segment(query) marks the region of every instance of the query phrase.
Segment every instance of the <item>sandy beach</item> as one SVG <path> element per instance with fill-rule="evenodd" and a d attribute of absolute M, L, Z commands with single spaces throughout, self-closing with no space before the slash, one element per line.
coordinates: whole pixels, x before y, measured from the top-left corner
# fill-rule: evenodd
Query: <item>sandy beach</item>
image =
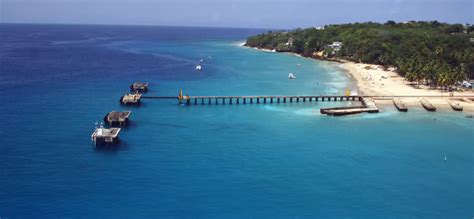
<path fill-rule="evenodd" d="M 350 62 L 346 62 L 338 65 L 339 67 L 345 70 L 356 83 L 359 90 L 359 94 L 366 95 L 375 95 L 418 96 L 444 96 L 442 97 L 431 97 L 426 99 L 435 106 L 442 110 L 452 110 L 448 102 L 451 99 L 458 102 L 463 107 L 465 112 L 474 112 L 474 99 L 464 98 L 456 98 L 460 96 L 474 96 L 474 90 L 460 90 L 452 92 L 436 89 L 430 89 L 427 87 L 419 87 L 412 85 L 399 75 L 392 69 L 384 70 L 382 66 Z M 400 98 L 408 107 L 422 107 L 420 103 L 420 98 Z M 375 99 L 376 103 L 380 105 L 393 104 L 391 100 Z M 449 98 L 452 94 L 455 98 Z"/>
<path fill-rule="evenodd" d="M 346 71 L 356 84 L 359 95 L 376 96 L 440 96 L 438 97 L 430 97 L 425 99 L 439 110 L 448 111 L 454 111 L 450 105 L 449 101 L 456 103 L 463 107 L 463 112 L 474 113 L 474 90 L 460 89 L 456 91 L 448 92 L 447 90 L 435 89 L 431 89 L 426 86 L 420 86 L 412 84 L 396 73 L 395 70 L 390 68 L 385 71 L 382 66 L 373 64 L 357 63 L 345 60 L 336 60 L 341 62 L 322 60 L 333 63 L 338 67 Z M 422 108 L 420 101 L 423 98 L 415 97 L 405 97 L 399 99 L 409 108 Z M 393 106 L 392 99 L 375 98 L 375 103 L 380 106 Z M 266 52 L 276 52 L 275 50 L 271 50 L 252 47 L 247 47 Z M 245 48 L 245 42 L 238 45 Z M 304 57 L 295 53 L 289 53 L 301 57 Z M 470 96 L 469 98 L 462 96 Z"/>

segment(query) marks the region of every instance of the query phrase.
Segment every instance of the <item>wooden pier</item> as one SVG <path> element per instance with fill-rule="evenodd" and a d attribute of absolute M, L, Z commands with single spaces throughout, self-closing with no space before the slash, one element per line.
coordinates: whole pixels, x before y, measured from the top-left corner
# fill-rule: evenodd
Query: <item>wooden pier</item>
<path fill-rule="evenodd" d="M 149 83 L 143 82 L 137 82 L 133 83 L 130 87 L 131 91 L 134 92 L 144 93 L 148 91 L 148 87 Z"/>
<path fill-rule="evenodd" d="M 129 121 L 129 117 L 131 113 L 131 111 L 125 111 L 121 112 L 113 111 L 109 113 L 104 117 L 104 122 L 111 127 L 119 127 L 127 125 Z"/>
<path fill-rule="evenodd" d="M 119 142 L 118 136 L 119 132 L 120 134 L 121 128 L 108 128 L 98 127 L 100 128 L 96 128 L 91 136 L 91 140 L 93 141 L 96 146 L 104 145 L 108 145 L 115 144 Z"/>
<path fill-rule="evenodd" d="M 120 102 L 121 104 L 128 105 L 139 105 L 140 103 L 141 97 L 142 99 L 142 94 L 138 93 L 134 93 L 136 94 L 127 94 L 121 97 Z"/>
<path fill-rule="evenodd" d="M 184 95 L 180 97 L 166 96 L 143 96 L 142 99 L 177 99 L 184 104 L 193 105 L 206 105 L 233 104 L 263 104 L 286 103 L 298 102 L 327 101 L 361 101 L 362 96 L 310 96 L 306 95 L 302 96 L 282 96 L 278 95 L 272 96 L 190 96 Z"/>

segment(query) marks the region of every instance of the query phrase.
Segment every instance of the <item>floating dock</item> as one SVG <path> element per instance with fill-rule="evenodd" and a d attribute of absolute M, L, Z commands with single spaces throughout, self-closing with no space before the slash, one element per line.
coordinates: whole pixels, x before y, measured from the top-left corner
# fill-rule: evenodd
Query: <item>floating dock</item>
<path fill-rule="evenodd" d="M 422 105 L 427 111 L 435 112 L 433 111 L 436 111 L 436 107 L 434 106 L 429 102 L 425 99 L 424 98 L 420 101 Z"/>
<path fill-rule="evenodd" d="M 97 146 L 104 145 L 108 145 L 117 144 L 119 141 L 118 136 L 121 130 L 120 128 L 106 128 L 100 127 L 95 129 L 91 136 L 91 139 L 93 143 Z"/>
<path fill-rule="evenodd" d="M 129 117 L 131 113 L 131 111 L 124 111 L 122 112 L 112 111 L 105 116 L 104 119 L 105 124 L 106 124 L 112 127 L 119 127 L 127 125 L 129 121 Z"/>
<path fill-rule="evenodd" d="M 137 82 L 133 83 L 130 87 L 131 91 L 134 92 L 144 93 L 148 91 L 148 87 L 149 83 L 143 82 Z"/>
<path fill-rule="evenodd" d="M 407 112 L 408 110 L 408 109 L 405 103 L 403 103 L 401 99 L 397 98 L 394 98 L 393 101 L 394 104 L 397 109 L 402 112 Z"/>
<path fill-rule="evenodd" d="M 136 94 L 127 94 L 121 97 L 120 102 L 121 104 L 128 105 L 139 105 L 140 103 L 141 97 L 142 99 L 142 94 L 138 93 L 134 93 Z"/>

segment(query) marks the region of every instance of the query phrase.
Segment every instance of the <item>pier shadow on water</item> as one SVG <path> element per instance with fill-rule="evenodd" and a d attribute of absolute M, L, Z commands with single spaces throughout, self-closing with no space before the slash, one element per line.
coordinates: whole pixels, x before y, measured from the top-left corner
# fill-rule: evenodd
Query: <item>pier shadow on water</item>
<path fill-rule="evenodd" d="M 117 144 L 109 144 L 96 146 L 92 146 L 94 150 L 95 151 L 100 153 L 109 154 L 114 154 L 119 152 L 120 151 L 127 151 L 130 149 L 130 145 L 125 141 L 121 139 Z"/>

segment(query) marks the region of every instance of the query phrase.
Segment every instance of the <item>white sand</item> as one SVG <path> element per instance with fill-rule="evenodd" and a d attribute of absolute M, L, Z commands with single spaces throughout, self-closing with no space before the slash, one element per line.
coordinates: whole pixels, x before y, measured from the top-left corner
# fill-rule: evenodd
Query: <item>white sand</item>
<path fill-rule="evenodd" d="M 449 110 L 451 109 L 447 101 L 452 94 L 454 97 L 469 96 L 467 95 L 474 96 L 474 91 L 470 90 L 450 92 L 443 90 L 430 89 L 426 87 L 417 88 L 416 86 L 410 84 L 402 77 L 392 70 L 385 71 L 382 66 L 349 62 L 340 64 L 340 67 L 346 70 L 349 74 L 357 83 L 360 95 L 382 95 L 417 96 L 444 96 L 446 97 L 432 98 L 428 98 L 428 101 L 438 108 Z M 464 107 L 464 111 L 474 112 L 474 100 L 472 102 L 465 98 L 460 98 L 459 101 L 460 105 Z M 421 107 L 421 105 L 418 98 L 402 98 L 402 101 L 406 103 L 408 107 Z M 376 100 L 377 104 L 393 104 L 391 100 Z"/>

